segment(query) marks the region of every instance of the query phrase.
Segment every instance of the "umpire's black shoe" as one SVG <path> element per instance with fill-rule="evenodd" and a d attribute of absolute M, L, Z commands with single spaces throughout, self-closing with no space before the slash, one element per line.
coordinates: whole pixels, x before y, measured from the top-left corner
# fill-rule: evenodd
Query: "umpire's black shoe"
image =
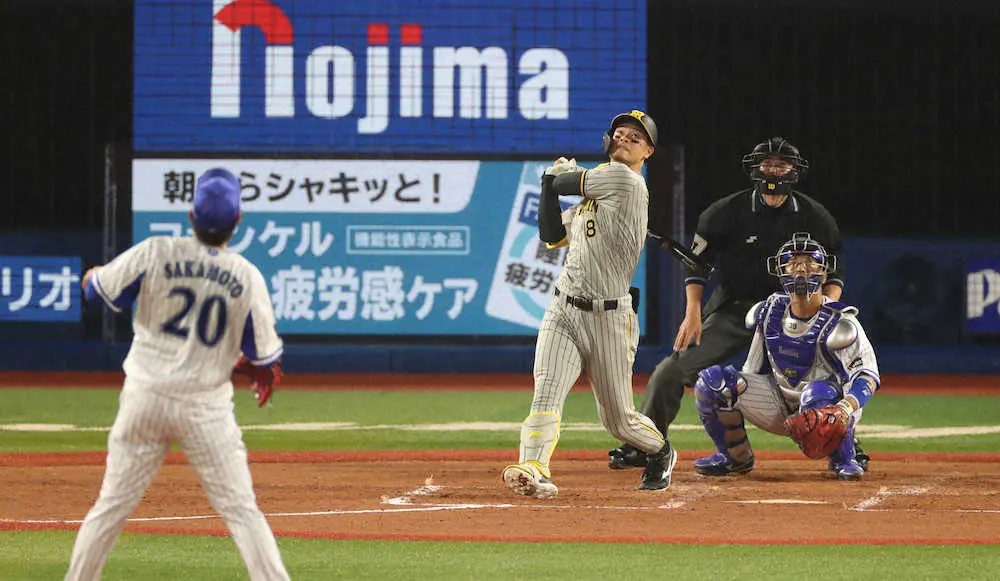
<path fill-rule="evenodd" d="M 657 453 L 647 455 L 647 463 L 642 478 L 639 490 L 662 490 L 666 489 L 670 486 L 672 471 L 677 461 L 677 453 L 667 441 L 663 448 Z"/>
<path fill-rule="evenodd" d="M 609 459 L 608 465 L 610 469 L 621 470 L 635 467 L 638 468 L 645 468 L 647 461 L 647 455 L 644 451 L 639 450 L 628 444 L 624 444 L 620 447 L 608 451 Z"/>

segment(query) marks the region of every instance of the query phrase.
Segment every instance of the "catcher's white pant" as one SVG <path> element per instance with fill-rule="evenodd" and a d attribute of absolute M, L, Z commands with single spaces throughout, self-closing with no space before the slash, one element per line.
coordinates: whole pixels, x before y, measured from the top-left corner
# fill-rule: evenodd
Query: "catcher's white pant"
<path fill-rule="evenodd" d="M 212 505 L 223 517 L 254 580 L 289 580 L 272 532 L 256 501 L 244 443 L 234 415 L 232 401 L 214 405 L 177 399 L 149 390 L 127 379 L 119 400 L 119 410 L 109 436 L 106 469 L 98 500 L 86 516 L 76 539 L 66 580 L 99 580 L 105 562 L 125 524 L 158 471 L 172 442 L 178 442 L 199 479 Z"/>
<path fill-rule="evenodd" d="M 739 396 L 735 408 L 743 414 L 745 420 L 758 427 L 768 432 L 779 435 L 785 435 L 784 424 L 785 419 L 797 412 L 799 404 L 799 400 L 782 392 L 773 376 L 740 372 L 747 383 L 747 390 Z M 854 412 L 854 425 L 859 424 L 863 410 L 859 409 Z"/>

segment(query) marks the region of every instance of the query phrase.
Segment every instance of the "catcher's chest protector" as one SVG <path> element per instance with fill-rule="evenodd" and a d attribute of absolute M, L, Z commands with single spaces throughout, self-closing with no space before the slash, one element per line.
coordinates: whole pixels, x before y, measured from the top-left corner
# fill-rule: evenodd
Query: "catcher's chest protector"
<path fill-rule="evenodd" d="M 803 321 L 790 317 L 788 306 L 791 300 L 786 296 L 773 296 L 765 308 L 760 324 L 766 340 L 766 351 L 773 370 L 780 386 L 784 389 L 793 392 L 801 391 L 799 385 L 816 363 L 829 356 L 825 348 L 826 338 L 835 328 L 841 317 L 840 312 L 834 308 L 824 305 L 810 321 Z"/>

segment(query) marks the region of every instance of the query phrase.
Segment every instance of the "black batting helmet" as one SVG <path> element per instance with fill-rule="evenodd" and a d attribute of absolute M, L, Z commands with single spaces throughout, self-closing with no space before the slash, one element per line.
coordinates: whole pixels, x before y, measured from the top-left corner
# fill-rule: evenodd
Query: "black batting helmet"
<path fill-rule="evenodd" d="M 799 149 L 786 139 L 776 135 L 756 145 L 752 151 L 743 156 L 742 161 L 743 168 L 753 181 L 765 189 L 764 193 L 785 194 L 789 193 L 793 184 L 804 178 L 809 168 L 809 162 L 801 156 Z M 760 165 L 763 160 L 768 158 L 777 158 L 791 163 L 793 167 L 790 172 L 782 176 L 766 175 L 760 171 Z"/>
<path fill-rule="evenodd" d="M 653 119 L 641 110 L 633 110 L 629 112 L 617 115 L 613 118 L 608 129 L 603 136 L 603 148 L 606 154 L 610 154 L 611 146 L 615 129 L 624 122 L 628 120 L 633 120 L 637 121 L 644 131 L 651 145 L 655 148 L 658 138 L 658 133 L 656 125 Z"/>

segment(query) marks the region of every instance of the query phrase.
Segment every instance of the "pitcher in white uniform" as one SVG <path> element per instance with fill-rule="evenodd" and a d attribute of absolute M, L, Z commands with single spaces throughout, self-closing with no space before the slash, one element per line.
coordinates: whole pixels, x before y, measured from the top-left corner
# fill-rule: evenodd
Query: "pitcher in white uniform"
<path fill-rule="evenodd" d="M 540 498 L 554 497 L 559 490 L 551 479 L 549 462 L 558 440 L 564 402 L 581 372 L 585 370 L 592 387 L 601 421 L 610 434 L 648 453 L 640 490 L 662 490 L 667 488 L 678 456 L 651 420 L 634 409 L 632 390 L 633 365 L 639 337 L 639 327 L 629 286 L 645 243 L 648 223 L 648 190 L 641 172 L 645 162 L 652 154 L 658 137 L 654 120 L 639 110 L 614 116 L 603 140 L 610 162 L 584 172 L 573 160 L 559 159 L 543 175 L 539 211 L 539 237 L 551 248 L 569 245 L 566 263 L 555 285 L 554 296 L 542 320 L 536 344 L 534 367 L 534 394 L 529 415 L 522 424 L 518 463 L 505 467 L 502 476 L 507 487 L 518 494 Z M 560 215 L 558 195 L 583 195 L 583 201 Z"/>
<path fill-rule="evenodd" d="M 119 401 L 119 410 L 109 436 L 106 470 L 99 497 L 81 525 L 73 550 L 66 580 L 98 580 L 108 556 L 127 521 L 159 469 L 172 443 L 179 444 L 199 479 L 214 509 L 222 515 L 254 580 L 287 580 L 288 576 L 271 529 L 256 502 L 245 446 L 234 414 L 231 372 L 242 352 L 262 377 L 278 375 L 283 345 L 275 330 L 275 319 L 266 282 L 257 268 L 244 258 L 225 249 L 240 216 L 240 182 L 230 171 L 214 168 L 198 178 L 191 216 L 195 237 L 153 237 L 140 242 L 104 266 L 90 269 L 82 280 L 88 302 L 101 301 L 117 313 L 137 302 L 133 324 L 134 338 L 123 367 L 126 377 Z"/>

